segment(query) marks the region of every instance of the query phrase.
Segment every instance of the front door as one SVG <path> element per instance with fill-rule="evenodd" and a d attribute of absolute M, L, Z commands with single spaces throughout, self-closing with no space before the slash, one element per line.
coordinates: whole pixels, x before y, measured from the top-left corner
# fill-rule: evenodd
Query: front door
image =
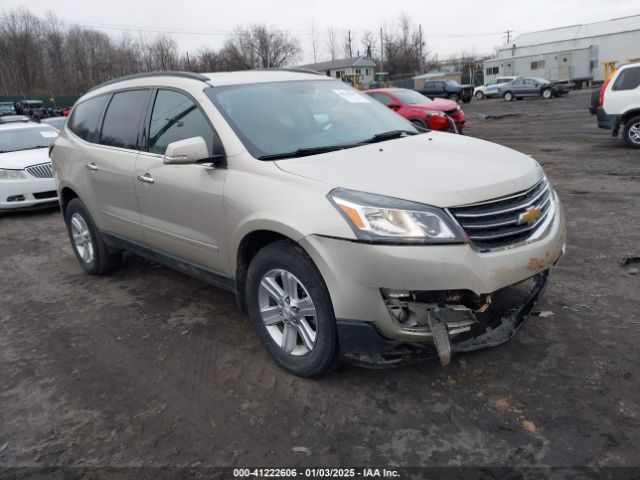
<path fill-rule="evenodd" d="M 185 261 L 218 273 L 227 274 L 229 270 L 225 240 L 223 216 L 223 189 L 226 170 L 210 168 L 199 164 L 176 165 L 163 165 L 163 156 L 169 143 L 198 136 L 204 139 L 212 156 L 221 150 L 220 142 L 206 116 L 194 100 L 183 92 L 160 88 L 155 96 L 148 129 L 148 150 L 140 154 L 135 166 L 135 189 L 140 209 L 143 232 L 148 246 L 160 255 L 167 255 L 176 260 Z"/>

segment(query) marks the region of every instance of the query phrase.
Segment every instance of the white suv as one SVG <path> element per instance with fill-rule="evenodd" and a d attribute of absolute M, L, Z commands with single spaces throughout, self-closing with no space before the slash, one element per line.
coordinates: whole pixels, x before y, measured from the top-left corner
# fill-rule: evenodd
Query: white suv
<path fill-rule="evenodd" d="M 623 139 L 627 145 L 633 148 L 640 148 L 640 63 L 622 65 L 616 72 L 603 86 L 601 91 L 599 105 L 597 109 L 597 119 L 599 128 L 611 129 L 612 136 L 617 137 L 621 127 Z"/>

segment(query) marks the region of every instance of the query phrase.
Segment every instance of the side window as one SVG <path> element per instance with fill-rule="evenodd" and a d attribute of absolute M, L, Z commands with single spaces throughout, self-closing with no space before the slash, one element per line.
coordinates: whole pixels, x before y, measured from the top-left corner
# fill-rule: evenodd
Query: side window
<path fill-rule="evenodd" d="M 380 102 L 384 105 L 386 105 L 392 102 L 393 102 L 392 98 L 384 94 L 378 93 L 374 93 L 370 95 L 375 99 Z"/>
<path fill-rule="evenodd" d="M 88 142 L 97 143 L 99 135 L 99 121 L 105 105 L 108 99 L 108 95 L 102 95 L 82 102 L 74 106 L 73 111 L 68 123 L 68 128 L 79 137 Z"/>
<path fill-rule="evenodd" d="M 425 82 L 424 84 L 424 88 L 426 89 L 430 89 L 434 88 L 434 82 Z"/>
<path fill-rule="evenodd" d="M 622 71 L 616 80 L 612 88 L 614 90 L 629 90 L 637 88 L 640 84 L 640 67 L 634 67 Z"/>
<path fill-rule="evenodd" d="M 107 108 L 104 119 L 99 144 L 137 150 L 138 148 L 138 138 L 140 130 L 139 126 L 142 115 L 146 108 L 149 90 L 133 90 L 116 93 L 114 94 Z"/>
<path fill-rule="evenodd" d="M 204 139 L 212 156 L 214 152 L 214 132 L 204 115 L 195 103 L 187 96 L 178 92 L 167 90 L 159 90 L 156 97 L 151 118 L 149 133 L 149 152 L 160 154 L 164 154 L 168 145 L 173 142 L 199 136 Z"/>

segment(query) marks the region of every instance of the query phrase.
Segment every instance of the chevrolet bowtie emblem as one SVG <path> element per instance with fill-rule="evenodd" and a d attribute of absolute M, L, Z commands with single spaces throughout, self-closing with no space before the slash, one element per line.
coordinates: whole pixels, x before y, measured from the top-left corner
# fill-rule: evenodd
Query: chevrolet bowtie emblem
<path fill-rule="evenodd" d="M 538 218 L 540 214 L 540 208 L 535 206 L 530 206 L 524 213 L 520 214 L 518 220 L 518 224 L 528 223 L 529 224 L 534 223 Z"/>

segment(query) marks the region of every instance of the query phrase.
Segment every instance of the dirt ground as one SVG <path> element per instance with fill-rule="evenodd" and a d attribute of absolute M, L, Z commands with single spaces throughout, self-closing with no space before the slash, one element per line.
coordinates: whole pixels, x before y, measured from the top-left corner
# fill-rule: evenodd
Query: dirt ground
<path fill-rule="evenodd" d="M 598 128 L 587 110 L 588 92 L 574 93 L 562 99 L 511 102 L 495 99 L 462 104 L 468 116 L 467 134 L 503 144 L 536 157 L 559 192 L 568 218 L 568 247 L 537 310 L 554 312 L 550 317 L 532 316 L 513 341 L 496 349 L 456 356 L 448 368 L 434 362 L 383 370 L 346 367 L 321 380 L 304 380 L 287 374 L 273 364 L 230 294 L 129 255 L 123 269 L 105 278 L 86 276 L 74 257 L 58 210 L 0 216 L 0 467 L 69 465 L 88 466 L 214 466 L 465 465 L 629 466 L 640 464 L 640 319 L 640 264 L 622 266 L 624 257 L 640 256 L 640 155 Z M 514 116 L 481 119 L 481 115 L 509 114 Z"/>

